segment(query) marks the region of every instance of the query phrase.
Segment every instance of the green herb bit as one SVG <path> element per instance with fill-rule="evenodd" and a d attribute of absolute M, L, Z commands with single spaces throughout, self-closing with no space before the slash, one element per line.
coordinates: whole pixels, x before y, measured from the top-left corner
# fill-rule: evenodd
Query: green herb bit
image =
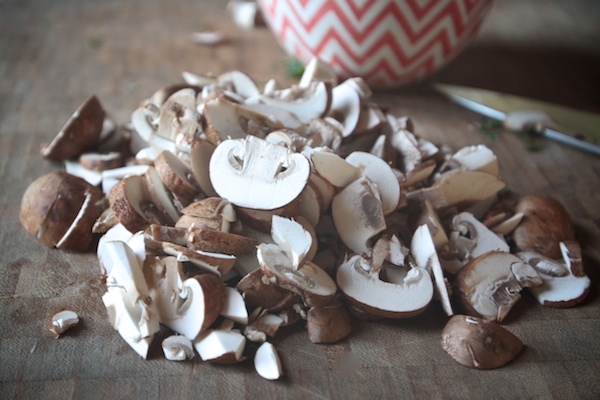
<path fill-rule="evenodd" d="M 304 64 L 297 59 L 292 57 L 286 59 L 286 63 L 287 71 L 288 75 L 293 78 L 300 78 L 304 72 L 305 68 Z"/>
<path fill-rule="evenodd" d="M 526 150 L 533 152 L 541 150 L 541 146 L 539 142 L 536 138 L 534 133 L 529 132 L 524 132 L 522 135 L 522 141 Z"/>

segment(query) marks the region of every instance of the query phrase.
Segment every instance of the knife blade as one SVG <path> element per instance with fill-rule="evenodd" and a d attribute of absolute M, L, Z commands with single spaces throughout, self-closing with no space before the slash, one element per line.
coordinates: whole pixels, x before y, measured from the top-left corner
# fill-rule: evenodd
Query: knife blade
<path fill-rule="evenodd" d="M 553 127 L 545 127 L 536 132 L 545 137 L 587 152 L 600 156 L 600 115 L 550 103 L 498 92 L 483 89 L 444 84 L 434 84 L 434 89 L 441 93 L 455 103 L 489 118 L 500 121 L 505 121 L 508 114 L 525 110 L 543 111 L 554 121 Z"/>

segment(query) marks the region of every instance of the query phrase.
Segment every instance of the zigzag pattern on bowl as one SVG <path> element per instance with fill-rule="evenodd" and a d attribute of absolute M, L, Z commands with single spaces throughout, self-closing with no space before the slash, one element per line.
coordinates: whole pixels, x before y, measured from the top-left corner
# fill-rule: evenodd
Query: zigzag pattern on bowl
<path fill-rule="evenodd" d="M 424 78 L 445 64 L 461 51 L 478 29 L 480 24 L 491 5 L 492 0 L 409 0 L 401 1 L 355 0 L 317 1 L 303 0 L 259 0 L 266 19 L 281 45 L 289 54 L 306 63 L 316 54 L 332 66 L 342 77 L 361 76 L 371 84 L 377 86 L 400 84 Z"/>

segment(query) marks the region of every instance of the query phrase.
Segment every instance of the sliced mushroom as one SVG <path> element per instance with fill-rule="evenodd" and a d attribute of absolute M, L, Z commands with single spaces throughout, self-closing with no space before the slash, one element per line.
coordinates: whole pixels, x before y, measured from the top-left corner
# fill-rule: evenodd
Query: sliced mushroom
<path fill-rule="evenodd" d="M 183 361 L 194 358 L 194 349 L 192 343 L 190 339 L 182 335 L 173 335 L 166 338 L 162 341 L 162 347 L 164 355 L 167 360 L 176 361 Z"/>
<path fill-rule="evenodd" d="M 427 225 L 421 225 L 416 229 L 411 242 L 411 253 L 414 258 L 417 265 L 429 271 L 433 278 L 435 285 L 435 291 L 438 299 L 441 301 L 443 309 L 448 316 L 452 316 L 454 314 L 450 300 L 450 295 L 447 288 L 447 281 L 444 275 L 437 253 L 434 242 Z"/>
<path fill-rule="evenodd" d="M 225 287 L 225 298 L 223 306 L 219 314 L 234 321 L 244 325 L 248 323 L 248 313 L 244 299 L 241 293 L 237 290 L 231 287 Z"/>
<path fill-rule="evenodd" d="M 77 313 L 69 310 L 63 310 L 53 316 L 52 321 L 52 326 L 51 331 L 58 337 L 70 328 L 78 324 L 79 320 Z"/>
<path fill-rule="evenodd" d="M 459 163 L 464 169 L 474 171 L 480 171 L 492 174 L 492 175 L 499 176 L 499 167 L 496 155 L 485 145 L 477 145 L 475 146 L 471 146 L 465 147 L 453 154 L 451 159 Z"/>
<path fill-rule="evenodd" d="M 200 189 L 194 178 L 190 169 L 177 157 L 173 153 L 166 151 L 162 151 L 157 157 L 154 164 L 156 171 L 164 185 L 172 192 L 184 207 L 201 195 Z"/>
<path fill-rule="evenodd" d="M 291 260 L 280 250 L 278 246 L 271 244 L 260 244 L 258 247 L 257 256 L 260 267 L 267 278 L 272 278 L 277 285 L 285 289 L 293 292 L 301 296 L 304 302 L 309 306 L 316 306 L 328 303 L 337 292 L 337 286 L 335 282 L 326 272 L 316 265 L 307 260 L 302 267 L 297 270 L 293 267 Z"/>
<path fill-rule="evenodd" d="M 407 195 L 408 199 L 414 201 L 423 201 L 427 198 L 436 209 L 452 206 L 459 206 L 464 207 L 472 205 L 493 197 L 507 185 L 504 182 L 494 175 L 479 171 L 465 171 L 459 170 L 446 173 L 430 187 L 425 188 L 410 192 Z"/>
<path fill-rule="evenodd" d="M 187 246 L 192 249 L 207 252 L 235 255 L 235 256 L 254 252 L 257 242 L 250 238 L 237 234 L 210 229 L 199 229 L 192 226 L 187 229 Z"/>
<path fill-rule="evenodd" d="M 69 119 L 57 135 L 50 143 L 43 146 L 41 150 L 42 156 L 49 159 L 58 161 L 70 159 L 78 156 L 96 145 L 103 127 L 103 122 L 105 118 L 105 112 L 97 97 L 93 95 L 84 101 Z"/>
<path fill-rule="evenodd" d="M 274 380 L 279 379 L 282 375 L 282 366 L 277 352 L 272 344 L 267 341 L 260 346 L 255 354 L 254 363 L 256 370 L 260 376 L 268 380 Z"/>
<path fill-rule="evenodd" d="M 384 214 L 388 214 L 392 212 L 397 208 L 400 198 L 400 185 L 397 178 L 392 169 L 385 161 L 367 152 L 355 151 L 347 156 L 345 160 L 361 170 L 361 175 L 369 178 L 372 182 L 376 184 L 381 197 L 382 209 Z"/>
<path fill-rule="evenodd" d="M 162 214 L 169 219 L 165 221 L 170 225 L 176 222 L 180 216 L 179 212 L 175 206 L 172 193 L 166 188 L 156 170 L 153 166 L 150 166 L 144 175 L 145 183 L 152 202 Z"/>
<path fill-rule="evenodd" d="M 20 207 L 19 218 L 22 225 L 29 234 L 35 237 L 46 246 L 51 247 L 61 244 L 61 248 L 66 250 L 83 251 L 88 248 L 92 238 L 92 226 L 104 209 L 103 195 L 100 190 L 80 178 L 73 176 L 61 171 L 55 171 L 43 175 L 30 184 L 23 195 Z"/>
<path fill-rule="evenodd" d="M 554 198 L 547 196 L 528 195 L 521 198 L 518 203 L 515 209 L 516 213 L 523 213 L 523 219 L 513 232 L 513 237 L 516 244 L 520 250 L 524 251 L 529 250 L 534 251 L 553 259 L 561 258 L 561 253 L 559 243 L 563 241 L 574 240 L 575 236 L 574 229 L 568 212 L 562 204 Z"/>
<path fill-rule="evenodd" d="M 500 367 L 513 360 L 522 350 L 523 344 L 521 340 L 509 331 L 495 322 L 471 316 L 455 315 L 448 322 L 444 328 L 441 341 L 442 347 L 452 358 L 461 364 L 471 368 L 482 369 L 492 369 Z"/>
<path fill-rule="evenodd" d="M 153 202 L 147 187 L 143 176 L 134 175 L 125 178 L 115 185 L 110 191 L 109 200 L 110 206 L 118 220 L 122 224 L 132 233 L 143 230 L 152 223 L 161 224 L 168 222 L 168 217 L 161 213 Z"/>
<path fill-rule="evenodd" d="M 325 62 L 321 59 L 317 57 L 313 57 L 306 66 L 298 84 L 299 87 L 304 88 L 309 86 L 311 82 L 318 81 L 328 81 L 333 87 L 337 85 L 337 75 L 333 69 Z"/>
<path fill-rule="evenodd" d="M 520 292 L 523 287 L 530 287 L 542 285 L 542 279 L 537 272 L 519 257 L 510 253 L 498 251 L 491 251 L 473 260 L 459 271 L 456 281 L 456 290 L 457 298 L 465 310 L 470 314 L 490 320 L 502 322 L 511 309 L 521 297 Z"/>
<path fill-rule="evenodd" d="M 191 204 L 181 210 L 182 215 L 175 225 L 178 227 L 188 228 L 192 226 L 197 229 L 212 229 L 226 232 L 230 231 L 231 224 L 237 220 L 236 211 L 228 200 L 218 197 L 210 197 L 198 201 Z"/>
<path fill-rule="evenodd" d="M 204 117 L 206 121 L 206 125 L 205 132 L 210 142 L 217 146 L 220 142 L 230 138 L 235 139 L 244 138 L 250 134 L 260 137 L 264 137 L 267 133 L 275 130 L 285 128 L 282 123 L 269 117 L 268 116 L 222 98 L 217 98 L 206 102 L 204 109 Z"/>
<path fill-rule="evenodd" d="M 575 306 L 579 304 L 585 300 L 591 289 L 591 281 L 589 277 L 584 274 L 582 266 L 581 248 L 577 242 L 574 241 L 560 242 L 560 247 L 565 264 L 550 261 L 541 256 L 529 258 L 528 262 L 539 272 L 544 284 L 529 289 L 540 304 L 551 307 L 562 308 L 567 308 Z"/>
<path fill-rule="evenodd" d="M 313 238 L 309 232 L 299 223 L 293 220 L 274 215 L 272 219 L 272 226 L 271 233 L 274 241 L 280 249 L 290 260 L 294 269 L 299 269 L 302 265 L 313 244 Z"/>
<path fill-rule="evenodd" d="M 341 83 L 334 87 L 332 91 L 331 107 L 328 114 L 343 124 L 342 137 L 349 137 L 355 130 L 360 118 L 361 110 L 361 99 L 360 94 L 355 86 L 349 80 Z"/>
<path fill-rule="evenodd" d="M 218 317 L 224 305 L 224 286 L 220 278 L 212 274 L 202 274 L 186 279 L 180 263 L 174 257 L 166 257 L 162 263 L 155 263 L 152 267 L 154 285 L 151 289 L 150 295 L 156 304 L 160 322 L 174 331 L 193 340 L 202 332 L 206 330 Z"/>
<path fill-rule="evenodd" d="M 296 153 L 290 154 L 289 150 L 284 147 L 272 144 L 253 136 L 249 136 L 242 140 L 225 140 L 215 150 L 210 162 L 210 176 L 213 186 L 218 194 L 237 206 L 266 210 L 282 207 L 297 198 L 303 190 L 310 175 L 310 166 L 308 161 L 303 155 Z"/>
<path fill-rule="evenodd" d="M 271 283 L 269 279 L 265 277 L 262 269 L 256 269 L 245 276 L 239 281 L 236 287 L 243 297 L 248 307 L 253 309 L 259 307 L 274 313 L 286 309 L 290 308 L 295 304 L 301 301 L 300 297 L 295 293 L 282 289 L 278 285 Z"/>
<path fill-rule="evenodd" d="M 334 299 L 333 301 L 325 305 L 311 308 L 307 313 L 307 327 L 309 336 L 309 340 L 313 343 L 334 343 L 348 336 L 351 331 L 351 318 L 350 314 L 342 302 L 338 299 Z"/>
<path fill-rule="evenodd" d="M 409 269 L 400 282 L 387 282 L 380 279 L 378 271 L 373 270 L 368 261 L 359 255 L 354 255 L 339 267 L 336 274 L 338 286 L 345 297 L 354 307 L 371 314 L 387 318 L 406 318 L 420 314 L 427 308 L 433 297 L 434 291 L 433 283 L 429 273 L 424 268 L 416 267 Z"/>
<path fill-rule="evenodd" d="M 246 74 L 240 71 L 230 71 L 217 76 L 217 83 L 221 86 L 226 87 L 230 85 L 234 92 L 245 98 L 251 97 L 255 96 L 260 95 L 260 91 L 257 86 L 254 82 L 252 78 Z"/>
<path fill-rule="evenodd" d="M 193 341 L 194 347 L 203 361 L 221 364 L 231 364 L 243 361 L 243 353 L 247 339 L 240 333 L 232 330 L 210 329 L 201 334 L 197 339 Z"/>
<path fill-rule="evenodd" d="M 119 152 L 114 151 L 105 154 L 99 153 L 84 153 L 80 155 L 79 160 L 79 164 L 84 168 L 90 170 L 99 172 L 110 169 L 118 168 L 123 166 L 123 155 Z"/>
<path fill-rule="evenodd" d="M 311 157 L 315 170 L 321 177 L 325 179 L 335 187 L 342 188 L 346 186 L 357 179 L 361 176 L 360 169 L 348 162 L 338 155 L 327 149 L 315 149 L 312 153 Z"/>
<path fill-rule="evenodd" d="M 332 202 L 332 215 L 335 226 L 344 244 L 350 248 L 354 253 L 359 254 L 363 253 L 370 254 L 370 246 L 369 241 L 372 237 L 381 232 L 386 228 L 386 224 L 381 203 L 379 194 L 376 186 L 367 178 L 363 177 L 355 181 L 351 184 L 347 186 L 335 196 Z"/>
<path fill-rule="evenodd" d="M 301 123 L 306 123 L 315 118 L 319 118 L 325 115 L 329 109 L 332 97 L 329 83 L 321 81 L 315 81 L 304 87 L 293 87 L 289 89 L 271 92 L 246 99 L 245 104 L 260 103 L 271 106 L 278 109 L 287 111 L 295 115 Z"/>
<path fill-rule="evenodd" d="M 149 165 L 129 165 L 123 167 L 102 171 L 102 189 L 106 196 L 108 196 L 112 188 L 121 180 L 129 176 L 136 175 L 143 175 L 147 172 L 150 167 Z"/>
<path fill-rule="evenodd" d="M 210 180 L 209 171 L 210 158 L 211 158 L 215 148 L 213 144 L 206 140 L 198 140 L 193 146 L 190 155 L 192 173 L 194 178 L 201 190 L 206 196 L 211 197 L 217 196 Z"/>

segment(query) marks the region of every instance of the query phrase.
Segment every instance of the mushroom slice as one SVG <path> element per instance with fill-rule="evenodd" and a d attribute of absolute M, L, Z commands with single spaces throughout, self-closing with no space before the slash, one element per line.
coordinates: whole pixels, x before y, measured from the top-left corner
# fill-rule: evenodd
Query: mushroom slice
<path fill-rule="evenodd" d="M 273 215 L 272 222 L 271 234 L 275 243 L 277 244 L 279 248 L 290 260 L 294 269 L 299 269 L 305 260 L 307 255 L 311 248 L 313 239 L 310 233 L 299 223 L 294 220 Z"/>
<path fill-rule="evenodd" d="M 231 287 L 225 287 L 225 297 L 223 306 L 220 313 L 223 316 L 241 324 L 246 325 L 248 322 L 248 312 L 242 294 L 235 289 Z"/>
<path fill-rule="evenodd" d="M 387 118 L 387 125 L 390 132 L 392 147 L 399 153 L 400 159 L 400 169 L 407 174 L 410 172 L 423 162 L 424 155 L 419 144 L 418 140 L 414 134 L 409 131 L 406 118 L 398 118 L 388 115 Z"/>
<path fill-rule="evenodd" d="M 406 177 L 401 183 L 401 187 L 410 187 L 424 181 L 430 177 L 436 168 L 438 166 L 434 160 L 426 160 L 414 166 L 414 168 L 406 173 Z"/>
<path fill-rule="evenodd" d="M 206 196 L 210 197 L 217 196 L 210 180 L 209 169 L 210 159 L 214 151 L 215 146 L 207 140 L 198 140 L 193 146 L 190 154 L 191 168 L 193 176 L 201 190 Z"/>
<path fill-rule="evenodd" d="M 45 158 L 58 161 L 70 159 L 78 156 L 85 151 L 93 147 L 97 144 L 103 126 L 103 122 L 106 114 L 97 97 L 93 94 L 76 110 L 56 136 L 50 143 L 43 146 L 41 150 L 41 155 Z"/>
<path fill-rule="evenodd" d="M 523 344 L 521 340 L 509 331 L 495 322 L 486 320 L 471 316 L 455 315 L 447 323 L 442 333 L 441 343 L 444 350 L 456 361 L 465 366 L 478 369 L 492 369 L 500 367 L 513 360 L 522 350 Z"/>
<path fill-rule="evenodd" d="M 517 132 L 523 132 L 529 130 L 533 130 L 537 132 L 541 132 L 546 128 L 553 128 L 557 125 L 546 112 L 539 110 L 515 110 L 507 113 L 503 124 L 505 128 Z"/>
<path fill-rule="evenodd" d="M 104 208 L 102 192 L 84 180 L 62 171 L 54 171 L 43 175 L 36 179 L 27 188 L 20 203 L 19 220 L 26 231 L 48 247 L 54 247 L 62 240 L 75 230 L 84 236 L 60 247 L 83 252 L 89 245 L 92 238 L 91 230 L 94 222 L 102 212 Z"/>
<path fill-rule="evenodd" d="M 210 176 L 213 186 L 218 194 L 238 206 L 266 210 L 274 209 L 284 206 L 298 197 L 306 185 L 310 174 L 310 166 L 308 161 L 303 155 L 296 153 L 290 154 L 289 150 L 284 147 L 270 143 L 253 136 L 249 136 L 244 139 L 223 141 L 215 150 L 210 162 Z"/>
<path fill-rule="evenodd" d="M 300 197 L 284 206 L 273 210 L 260 210 L 251 208 L 239 207 L 235 207 L 240 220 L 244 224 L 244 228 L 249 227 L 257 231 L 270 234 L 273 215 L 289 218 L 297 217 L 301 213 L 300 205 L 301 193 Z"/>
<path fill-rule="evenodd" d="M 154 164 L 157 173 L 164 184 L 177 198 L 185 207 L 201 194 L 198 186 L 190 170 L 179 158 L 169 151 L 162 151 L 157 157 Z"/>
<path fill-rule="evenodd" d="M 325 179 L 335 187 L 342 188 L 346 186 L 360 177 L 361 173 L 360 169 L 347 161 L 327 148 L 313 150 L 311 157 L 315 170 L 321 177 Z"/>
<path fill-rule="evenodd" d="M 218 197 L 210 197 L 192 203 L 181 210 L 183 215 L 176 224 L 177 227 L 189 228 L 194 223 L 194 228 L 201 229 L 213 229 L 229 233 L 231 224 L 237 220 L 236 211 L 228 200 Z"/>
<path fill-rule="evenodd" d="M 85 153 L 80 155 L 79 160 L 79 164 L 84 168 L 94 171 L 99 172 L 110 169 L 118 168 L 123 166 L 123 155 L 119 152 L 114 151 L 105 154 L 99 153 Z"/>
<path fill-rule="evenodd" d="M 335 194 L 335 188 L 330 182 L 319 175 L 315 173 L 311 173 L 309 180 L 318 191 L 320 195 L 322 202 L 322 209 L 327 211 Z"/>
<path fill-rule="evenodd" d="M 52 319 L 52 326 L 51 331 L 58 337 L 67 330 L 72 327 L 79 323 L 79 319 L 78 314 L 74 312 L 69 310 L 64 310 L 54 315 Z"/>
<path fill-rule="evenodd" d="M 432 274 L 435 285 L 435 289 L 437 297 L 441 302 L 444 310 L 448 316 L 452 316 L 454 313 L 452 308 L 446 283 L 447 281 L 443 273 L 442 267 L 439 260 L 433 240 L 427 225 L 421 225 L 416 229 L 411 242 L 411 253 L 414 258 L 417 265 L 426 269 Z"/>
<path fill-rule="evenodd" d="M 122 224 L 132 233 L 143 230 L 152 223 L 160 224 L 168 222 L 167 217 L 161 213 L 152 201 L 144 177 L 138 175 L 134 175 L 125 178 L 115 185 L 111 190 L 109 196 L 109 200 L 110 206 L 118 220 Z"/>
<path fill-rule="evenodd" d="M 99 186 L 102 181 L 102 176 L 101 172 L 91 170 L 84 167 L 78 161 L 68 160 L 64 161 L 65 170 L 68 174 L 76 176 L 81 178 L 93 186 Z"/>
<path fill-rule="evenodd" d="M 206 125 L 205 132 L 210 142 L 216 145 L 229 138 L 235 139 L 244 138 L 250 134 L 259 137 L 263 137 L 268 133 L 272 131 L 285 128 L 282 123 L 269 117 L 268 116 L 222 98 L 215 98 L 206 103 L 204 109 L 204 117 L 206 121 Z"/>
<path fill-rule="evenodd" d="M 311 308 L 307 313 L 307 327 L 309 336 L 309 340 L 313 343 L 334 343 L 348 336 L 351 331 L 351 318 L 350 314 L 342 302 L 338 299 L 334 299 L 333 301 L 323 306 Z"/>
<path fill-rule="evenodd" d="M 153 166 L 150 166 L 144 175 L 145 183 L 153 203 L 163 215 L 168 216 L 168 223 L 172 224 L 179 219 L 180 215 L 174 204 L 171 192 L 166 188 L 156 170 Z"/>
<path fill-rule="evenodd" d="M 316 265 L 307 260 L 302 267 L 297 270 L 293 267 L 291 260 L 281 251 L 277 245 L 263 243 L 258 246 L 257 257 L 261 268 L 266 277 L 273 280 L 276 284 L 284 289 L 291 291 L 301 296 L 305 304 L 309 306 L 316 306 L 328 303 L 333 298 L 337 291 L 337 285 L 333 280 L 326 272 Z"/>
<path fill-rule="evenodd" d="M 381 159 L 369 153 L 360 151 L 355 151 L 348 155 L 345 160 L 361 170 L 361 175 L 369 178 L 372 182 L 376 184 L 381 197 L 382 209 L 386 215 L 392 212 L 397 208 L 400 198 L 400 185 L 390 165 Z"/>
<path fill-rule="evenodd" d="M 449 240 L 438 214 L 434 207 L 432 206 L 430 201 L 426 199 L 423 203 L 422 212 L 418 217 L 415 225 L 420 226 L 418 225 L 426 224 L 433 239 L 437 251 L 438 250 L 445 248 Z"/>
<path fill-rule="evenodd" d="M 153 285 L 150 294 L 156 305 L 160 322 L 172 330 L 193 340 L 215 322 L 224 305 L 224 286 L 220 278 L 212 274 L 202 274 L 186 279 L 179 261 L 172 257 L 168 257 L 153 266 Z"/>
<path fill-rule="evenodd" d="M 307 184 L 298 199 L 298 202 L 300 210 L 299 215 L 306 219 L 313 227 L 317 225 L 324 211 L 322 197 L 317 187 L 309 180 Z"/>
<path fill-rule="evenodd" d="M 537 264 L 537 270 L 539 271 L 543 281 L 542 285 L 530 288 L 531 291 L 540 304 L 550 307 L 563 308 L 567 308 L 575 306 L 584 301 L 591 289 L 591 281 L 589 277 L 583 273 L 581 265 L 581 249 L 578 243 L 574 241 L 560 242 L 561 250 L 565 264 L 566 274 L 550 274 L 546 268 L 539 268 L 546 262 L 542 257 Z M 532 264 L 532 258 L 528 262 Z"/>
<path fill-rule="evenodd" d="M 145 242 L 148 254 L 168 255 L 175 256 L 179 260 L 183 262 L 189 262 L 204 271 L 219 276 L 223 276 L 230 272 L 235 264 L 236 256 L 217 253 L 207 252 L 199 250 L 194 250 L 184 246 L 168 242 L 161 242 L 155 241 L 145 236 Z"/>
<path fill-rule="evenodd" d="M 545 256 L 553 259 L 557 259 L 561 257 L 560 242 L 570 240 L 574 240 L 575 234 L 573 226 L 568 212 L 562 204 L 554 198 L 547 196 L 528 195 L 521 198 L 515 208 L 515 213 L 523 213 L 523 219 L 513 232 L 513 238 L 518 248 L 523 251 L 529 250 L 537 252 Z"/>
<path fill-rule="evenodd" d="M 341 291 L 345 297 L 354 307 L 374 315 L 387 318 L 405 318 L 414 316 L 423 312 L 431 302 L 434 292 L 434 287 L 430 274 L 424 268 L 418 267 L 410 268 L 400 283 L 382 281 L 379 276 L 379 271 L 374 271 L 368 261 L 359 255 L 354 255 L 337 269 L 337 282 Z"/>
<path fill-rule="evenodd" d="M 490 251 L 473 260 L 459 271 L 456 281 L 456 290 L 457 298 L 465 310 L 471 314 L 490 320 L 501 322 L 520 298 L 520 292 L 524 286 L 530 287 L 542 285 L 542 280 L 535 270 L 527 264 L 519 257 L 510 253 L 499 251 Z"/>
<path fill-rule="evenodd" d="M 255 240 L 241 235 L 209 229 L 198 229 L 194 227 L 190 227 L 187 231 L 187 246 L 192 249 L 207 252 L 235 255 L 248 254 L 253 252 L 257 243 Z"/>
<path fill-rule="evenodd" d="M 368 178 L 364 177 L 355 181 L 351 184 L 347 186 L 335 196 L 332 202 L 332 213 L 333 221 L 343 243 L 351 249 L 356 254 L 366 253 L 367 255 L 371 253 L 369 242 L 371 238 L 385 229 L 386 225 L 379 193 L 376 186 Z"/>
<path fill-rule="evenodd" d="M 324 61 L 317 57 L 313 57 L 306 66 L 298 84 L 299 87 L 304 88 L 310 86 L 311 82 L 318 81 L 329 81 L 333 87 L 338 84 L 338 80 L 336 72 Z"/>
<path fill-rule="evenodd" d="M 230 71 L 217 76 L 217 82 L 219 86 L 226 87 L 231 86 L 234 92 L 245 98 L 256 96 L 261 94 L 259 89 L 250 76 L 240 71 Z"/>
<path fill-rule="evenodd" d="M 211 329 L 206 331 L 193 341 L 194 346 L 203 361 L 221 364 L 231 364 L 243 361 L 243 353 L 247 339 L 239 332 L 232 330 Z"/>
<path fill-rule="evenodd" d="M 162 341 L 162 347 L 164 355 L 167 360 L 176 361 L 183 361 L 194 358 L 194 349 L 192 343 L 190 339 L 182 335 L 173 335 L 166 338 Z"/>
<path fill-rule="evenodd" d="M 145 234 L 149 236 L 153 240 L 161 242 L 168 242 L 184 246 L 187 245 L 187 235 L 188 229 L 168 226 L 152 224 L 145 230 Z"/>
<path fill-rule="evenodd" d="M 265 342 L 257 350 L 254 357 L 254 364 L 256 370 L 260 376 L 268 380 L 275 380 L 280 378 L 283 372 L 279 356 L 274 346 L 270 342 Z"/>
<path fill-rule="evenodd" d="M 361 97 L 355 85 L 351 83 L 350 79 L 339 84 L 333 88 L 331 96 L 331 106 L 328 114 L 339 121 L 343 125 L 342 135 L 344 138 L 350 136 L 355 130 L 359 121 L 361 113 Z"/>
<path fill-rule="evenodd" d="M 301 301 L 300 297 L 294 293 L 280 288 L 277 284 L 271 283 L 269 279 L 265 277 L 263 271 L 259 268 L 249 273 L 240 280 L 236 286 L 237 290 L 241 293 L 248 307 L 253 308 L 261 307 L 266 310 L 274 313 L 291 307 Z"/>
<path fill-rule="evenodd" d="M 141 308 L 133 306 L 128 299 L 124 289 L 116 288 L 111 288 L 102 296 L 102 300 L 106 308 L 110 323 L 117 330 L 120 335 L 142 358 L 146 359 L 150 344 L 153 339 L 153 335 L 148 336 L 144 336 L 140 333 L 139 322 L 144 316 Z"/>
<path fill-rule="evenodd" d="M 102 171 L 102 189 L 104 193 L 108 196 L 112 188 L 121 180 L 129 176 L 138 175 L 144 175 L 150 167 L 149 165 L 129 165 L 123 167 Z"/>
<path fill-rule="evenodd" d="M 452 155 L 451 159 L 459 163 L 464 169 L 474 171 L 480 171 L 492 174 L 492 175 L 499 176 L 499 167 L 496 155 L 486 146 L 480 144 L 480 145 L 464 147 Z"/>
<path fill-rule="evenodd" d="M 307 123 L 315 118 L 319 118 L 325 115 L 329 109 L 331 102 L 331 89 L 328 83 L 321 81 L 316 81 L 303 88 L 297 86 L 287 89 L 274 91 L 246 99 L 245 104 L 261 103 L 294 114 L 301 123 Z"/>
<path fill-rule="evenodd" d="M 483 201 L 493 197 L 507 185 L 504 182 L 494 175 L 479 171 L 469 171 L 457 170 L 446 173 L 430 187 L 425 188 L 410 192 L 407 195 L 408 200 L 421 201 L 428 199 L 435 208 L 438 209 L 443 207 L 456 206 L 466 207 Z"/>
<path fill-rule="evenodd" d="M 449 243 L 450 252 L 458 254 L 459 258 L 463 265 L 471 260 L 491 251 L 497 251 L 510 252 L 509 246 L 504 239 L 490 230 L 481 222 L 474 217 L 472 213 L 464 212 L 454 216 L 452 223 L 453 231 L 450 236 Z M 455 274 L 459 272 L 449 264 L 448 272 Z"/>

